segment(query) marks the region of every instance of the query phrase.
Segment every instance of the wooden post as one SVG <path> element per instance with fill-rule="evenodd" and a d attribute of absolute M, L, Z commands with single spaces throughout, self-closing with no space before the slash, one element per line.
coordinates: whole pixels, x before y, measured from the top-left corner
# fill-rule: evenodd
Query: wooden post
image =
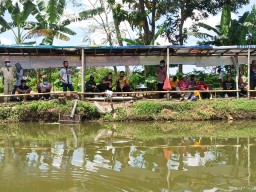
<path fill-rule="evenodd" d="M 239 78 L 239 67 L 238 60 L 238 56 L 234 56 L 236 57 L 231 57 L 233 65 L 234 65 L 236 72 L 236 90 L 238 90 L 239 82 L 238 84 Z M 237 93 L 237 99 L 239 99 L 239 91 L 235 92 Z"/>
<path fill-rule="evenodd" d="M 250 99 L 250 93 L 251 87 L 250 86 L 251 82 L 250 75 L 250 48 L 248 48 L 248 66 L 247 64 L 248 68 L 248 76 L 247 74 L 248 78 L 248 99 Z"/>
<path fill-rule="evenodd" d="M 84 100 L 85 85 L 85 62 L 84 49 L 81 50 L 82 54 L 81 53 L 82 57 L 81 59 L 82 69 L 82 76 L 81 80 L 82 82 L 81 83 L 82 87 L 81 91 L 82 89 L 82 95 L 81 99 Z"/>
<path fill-rule="evenodd" d="M 169 72 L 170 60 L 169 53 L 169 49 L 167 46 L 167 76 L 169 80 Z M 168 91 L 167 96 L 167 100 L 171 99 L 170 98 L 170 94 Z"/>

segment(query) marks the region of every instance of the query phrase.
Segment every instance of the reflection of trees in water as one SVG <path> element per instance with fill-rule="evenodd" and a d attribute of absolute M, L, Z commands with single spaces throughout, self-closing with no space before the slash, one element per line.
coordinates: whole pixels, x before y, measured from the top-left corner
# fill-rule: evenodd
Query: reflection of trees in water
<path fill-rule="evenodd" d="M 163 139 L 159 140 L 160 146 L 155 143 L 155 146 L 135 145 L 137 142 L 118 144 L 107 142 L 96 143 L 82 142 L 78 140 L 77 145 L 72 138 L 59 139 L 54 141 L 37 141 L 6 139 L 0 142 L 0 177 L 14 175 L 33 175 L 40 178 L 42 176 L 52 178 L 60 176 L 62 180 L 75 180 L 78 178 L 88 178 L 92 171 L 98 171 L 102 172 L 102 167 L 116 172 L 124 177 L 129 177 L 122 175 L 122 171 L 127 170 L 137 171 L 144 174 L 143 182 L 157 183 L 157 186 L 177 190 L 183 185 L 185 189 L 194 189 L 199 190 L 206 187 L 213 187 L 221 181 L 224 185 L 255 185 L 256 175 L 256 151 L 255 140 L 251 139 L 248 146 L 248 138 L 181 138 Z M 250 152 L 248 157 L 248 150 L 250 147 Z M 113 174 L 111 171 L 106 174 Z M 131 172 L 132 176 L 136 172 Z M 163 142 L 167 143 L 164 147 Z M 250 177 L 247 176 L 250 171 Z M 148 174 L 153 172 L 154 175 Z M 142 170 L 147 171 L 142 173 Z"/>

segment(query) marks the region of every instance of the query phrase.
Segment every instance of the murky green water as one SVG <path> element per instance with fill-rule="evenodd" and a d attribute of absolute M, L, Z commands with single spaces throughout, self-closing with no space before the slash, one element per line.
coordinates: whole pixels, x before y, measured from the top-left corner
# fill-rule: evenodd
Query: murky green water
<path fill-rule="evenodd" d="M 0 192 L 28 192 L 33 191 L 60 192 L 99 191 L 158 191 L 162 192 L 177 191 L 256 191 L 256 130 L 255 122 L 220 123 L 216 122 L 174 123 L 163 123 L 110 124 L 58 125 L 34 124 L 8 125 L 0 125 Z"/>

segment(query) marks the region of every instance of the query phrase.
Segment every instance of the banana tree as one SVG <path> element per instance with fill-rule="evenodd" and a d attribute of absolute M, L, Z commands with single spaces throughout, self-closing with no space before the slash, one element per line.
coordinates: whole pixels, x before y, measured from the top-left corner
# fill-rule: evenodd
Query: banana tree
<path fill-rule="evenodd" d="M 245 28 L 246 26 L 248 30 L 247 32 L 247 36 L 248 44 L 256 44 L 256 6 L 255 4 L 252 8 L 251 12 L 250 12 L 245 20 L 244 24 Z"/>
<path fill-rule="evenodd" d="M 199 32 L 201 31 L 189 32 L 188 34 L 196 37 L 201 39 L 205 39 L 207 41 L 202 41 L 198 43 L 200 44 L 206 44 L 219 45 L 217 46 L 224 45 L 235 45 L 239 44 L 241 45 L 246 44 L 246 36 L 247 30 L 245 26 L 244 25 L 245 20 L 250 12 L 245 12 L 238 20 L 234 19 L 233 21 L 231 18 L 231 11 L 230 7 L 226 5 L 225 7 L 224 5 L 222 12 L 220 25 L 218 25 L 214 27 L 210 25 L 203 23 L 199 22 L 196 27 L 200 27 L 208 31 L 209 32 Z"/>
<path fill-rule="evenodd" d="M 14 4 L 13 5 L 11 0 L 5 0 L 7 1 L 3 1 L 1 5 L 1 9 L 0 13 L 2 12 L 2 15 L 0 14 L 0 33 L 7 32 L 5 31 L 10 31 L 13 33 L 15 40 L 16 44 L 22 44 L 27 38 L 27 30 L 31 29 L 34 27 L 35 23 L 31 21 L 29 23 L 28 18 L 31 13 L 35 8 L 35 5 L 30 0 L 22 1 L 18 1 Z M 10 22 L 4 19 L 3 13 L 6 9 L 10 15 L 12 20 Z"/>
<path fill-rule="evenodd" d="M 99 8 L 83 11 L 75 14 L 66 19 L 62 19 L 64 18 L 64 11 L 66 3 L 66 0 L 49 0 L 47 4 L 46 4 L 44 0 L 37 0 L 37 6 L 33 13 L 33 14 L 37 20 L 37 22 L 36 27 L 29 31 L 29 38 L 34 37 L 39 37 L 43 36 L 42 44 L 46 44 L 51 45 L 53 44 L 54 38 L 59 39 L 64 41 L 68 41 L 70 35 L 75 35 L 76 33 L 67 26 L 73 22 L 84 20 L 85 20 L 94 16 L 103 11 L 103 9 Z"/>

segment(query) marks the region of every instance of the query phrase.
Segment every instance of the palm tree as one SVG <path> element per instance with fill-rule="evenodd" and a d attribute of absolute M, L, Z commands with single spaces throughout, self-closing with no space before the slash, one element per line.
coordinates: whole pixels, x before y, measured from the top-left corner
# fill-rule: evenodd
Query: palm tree
<path fill-rule="evenodd" d="M 37 7 L 33 13 L 33 14 L 37 20 L 37 24 L 34 28 L 29 31 L 29 38 L 34 37 L 44 36 L 45 37 L 42 41 L 42 44 L 46 44 L 51 45 L 53 44 L 54 37 L 55 38 L 66 41 L 70 40 L 69 39 L 69 35 L 73 35 L 77 34 L 74 31 L 67 27 L 70 23 L 88 19 L 88 18 L 92 17 L 100 12 L 104 11 L 103 10 L 102 8 L 99 8 L 88 10 L 75 14 L 64 20 L 63 21 L 64 15 L 64 9 L 66 4 L 66 0 L 49 0 L 47 6 L 44 0 L 37 0 Z"/>
<path fill-rule="evenodd" d="M 33 22 L 27 22 L 28 18 L 31 13 L 35 8 L 35 6 L 30 0 L 22 1 L 17 2 L 13 5 L 11 0 L 6 0 L 1 3 L 0 14 L 0 33 L 7 32 L 5 31 L 10 31 L 13 33 L 15 40 L 16 44 L 19 44 L 24 43 L 27 37 L 27 32 L 26 30 L 33 28 L 34 24 Z M 9 13 L 11 17 L 12 21 L 10 22 L 9 22 L 4 19 L 3 14 L 6 9 Z M 23 8 L 20 7 L 22 6 Z"/>

